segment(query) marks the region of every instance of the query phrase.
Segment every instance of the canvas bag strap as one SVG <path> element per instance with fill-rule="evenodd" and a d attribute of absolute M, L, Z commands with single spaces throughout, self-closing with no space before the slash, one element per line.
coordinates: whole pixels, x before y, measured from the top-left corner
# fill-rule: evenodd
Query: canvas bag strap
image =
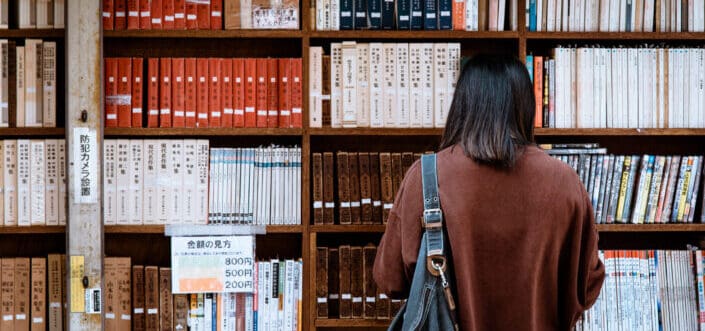
<path fill-rule="evenodd" d="M 427 268 L 432 275 L 439 276 L 446 268 L 446 262 L 443 231 L 443 218 L 438 191 L 438 185 L 436 165 L 436 154 L 426 154 L 421 156 L 421 165 L 424 207 L 422 223 L 426 234 L 427 258 Z"/>

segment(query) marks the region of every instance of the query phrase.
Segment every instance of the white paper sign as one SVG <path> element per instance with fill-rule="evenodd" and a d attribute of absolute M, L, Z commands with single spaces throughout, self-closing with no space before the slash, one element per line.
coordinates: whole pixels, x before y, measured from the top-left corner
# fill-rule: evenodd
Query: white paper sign
<path fill-rule="evenodd" d="M 98 192 L 97 183 L 98 178 L 97 167 L 97 160 L 98 162 L 96 130 L 85 127 L 74 128 L 73 139 L 73 165 L 70 169 L 73 171 L 74 185 L 74 200 L 76 203 L 85 204 L 97 203 Z"/>
<path fill-rule="evenodd" d="M 208 293 L 212 292 L 227 293 L 252 293 L 254 289 L 254 236 L 201 236 L 199 237 L 172 237 L 171 242 L 172 276 L 172 292 L 176 294 L 191 293 Z"/>

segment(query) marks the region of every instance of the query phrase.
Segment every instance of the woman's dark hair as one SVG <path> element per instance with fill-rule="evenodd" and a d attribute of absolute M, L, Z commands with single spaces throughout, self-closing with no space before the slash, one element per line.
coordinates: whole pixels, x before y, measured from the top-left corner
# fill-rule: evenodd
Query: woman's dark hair
<path fill-rule="evenodd" d="M 515 57 L 496 55 L 477 55 L 469 59 L 462 69 L 454 94 L 440 146 L 441 149 L 456 145 L 460 146 L 465 154 L 478 162 L 498 167 L 510 167 L 514 165 L 522 147 L 533 143 L 533 133 L 535 104 L 532 86 L 526 67 Z"/>

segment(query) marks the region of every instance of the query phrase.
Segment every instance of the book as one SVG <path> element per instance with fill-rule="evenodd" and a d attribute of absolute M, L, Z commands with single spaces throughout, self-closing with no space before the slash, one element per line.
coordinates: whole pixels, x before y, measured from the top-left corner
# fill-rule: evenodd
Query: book
<path fill-rule="evenodd" d="M 144 284 L 145 294 L 146 330 L 158 330 L 160 326 L 159 304 L 160 304 L 159 293 L 159 271 L 158 267 L 152 266 L 147 266 L 144 268 L 145 274 L 145 286 Z"/>
<path fill-rule="evenodd" d="M 363 258 L 363 251 L 361 246 L 352 246 L 350 249 L 350 292 L 352 296 L 351 318 L 363 318 L 364 304 L 363 300 L 364 292 L 364 281 Z"/>
<path fill-rule="evenodd" d="M 352 310 L 353 302 L 352 304 L 351 283 L 351 246 L 347 245 L 343 245 L 338 248 L 339 259 L 338 257 L 339 284 L 338 282 L 340 296 L 339 307 L 339 318 L 344 319 L 348 319 L 352 317 Z"/>
<path fill-rule="evenodd" d="M 46 330 L 47 322 L 47 280 L 47 259 L 42 257 L 35 258 L 31 258 L 30 263 L 31 272 L 30 298 L 31 298 L 29 310 L 30 329 L 35 331 Z"/>
<path fill-rule="evenodd" d="M 329 313 L 328 308 L 328 257 L 329 253 L 327 247 L 318 247 L 316 251 L 316 296 L 317 318 L 328 318 Z"/>

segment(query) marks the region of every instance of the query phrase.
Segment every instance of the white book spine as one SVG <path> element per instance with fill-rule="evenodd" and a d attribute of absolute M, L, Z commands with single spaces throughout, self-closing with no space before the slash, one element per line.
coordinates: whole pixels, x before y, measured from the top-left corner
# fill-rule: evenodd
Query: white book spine
<path fill-rule="evenodd" d="M 445 127 L 445 125 L 455 93 L 456 86 L 460 76 L 461 68 L 461 47 L 460 43 L 448 43 L 448 73 L 447 77 L 448 81 L 447 85 L 448 85 L 446 93 L 447 95 L 447 100 L 446 107 L 441 110 L 440 123 L 442 123 L 439 127 Z"/>
<path fill-rule="evenodd" d="M 25 42 L 25 50 L 24 59 L 25 63 L 24 78 L 24 99 L 25 105 L 24 112 L 25 116 L 24 121 L 25 126 L 30 127 L 36 127 L 41 126 L 40 120 L 37 116 L 38 101 L 37 80 L 36 71 L 40 69 L 36 67 L 38 53 L 37 52 L 39 45 L 41 45 L 41 41 L 34 39 L 27 39 Z"/>
<path fill-rule="evenodd" d="M 397 106 L 396 123 L 395 127 L 402 128 L 408 128 L 410 119 L 409 102 L 410 104 L 409 95 L 409 43 L 396 43 L 396 53 L 397 57 L 396 64 L 397 90 Z"/>
<path fill-rule="evenodd" d="M 379 128 L 384 126 L 384 110 L 383 106 L 384 88 L 384 79 L 383 70 L 385 63 L 383 48 L 382 43 L 370 43 L 369 46 L 369 92 L 370 126 Z"/>
<path fill-rule="evenodd" d="M 24 114 L 26 106 L 25 97 L 25 52 L 25 46 L 16 46 L 16 62 L 17 66 L 16 79 L 16 94 L 17 98 L 16 117 L 16 123 L 17 127 L 25 127 L 25 119 Z"/>
<path fill-rule="evenodd" d="M 130 165 L 130 141 L 127 139 L 117 139 L 117 146 L 116 178 L 117 190 L 117 207 L 116 224 L 121 225 L 129 224 L 130 218 L 129 199 Z"/>
<path fill-rule="evenodd" d="M 322 47 L 311 47 L 309 51 L 310 70 L 309 87 L 309 98 L 310 122 L 309 127 L 318 128 L 322 127 L 322 101 L 321 97 L 322 91 L 322 68 L 323 64 L 322 61 L 323 51 Z"/>
<path fill-rule="evenodd" d="M 342 90 L 342 126 L 345 128 L 352 128 L 357 127 L 357 95 L 356 91 L 357 79 L 357 57 L 356 42 L 343 42 L 342 47 L 342 75 L 341 80 Z"/>
<path fill-rule="evenodd" d="M 103 209 L 104 225 L 115 225 L 117 221 L 117 197 L 116 168 L 117 146 L 117 141 L 113 139 L 106 139 L 103 144 L 104 148 L 103 161 L 103 190 L 104 194 L 103 205 Z"/>
<path fill-rule="evenodd" d="M 143 177 L 143 196 L 144 200 L 143 207 L 143 224 L 157 224 L 158 220 L 158 206 L 157 202 L 158 192 L 158 160 L 160 152 L 159 151 L 160 146 L 157 140 L 143 140 L 144 157 L 143 164 L 144 164 Z"/>
<path fill-rule="evenodd" d="M 466 0 L 465 7 L 465 30 L 470 31 L 478 31 L 478 0 Z"/>
<path fill-rule="evenodd" d="M 57 52 L 56 42 L 43 42 L 42 49 L 42 59 L 43 67 L 41 68 L 42 72 L 42 100 L 43 113 L 42 117 L 43 127 L 56 127 L 56 64 Z"/>
<path fill-rule="evenodd" d="M 284 330 L 294 330 L 294 306 L 296 302 L 296 295 L 294 287 L 295 269 L 295 262 L 292 260 L 285 260 L 285 273 L 284 292 L 285 290 L 284 299 L 285 300 L 284 307 Z"/>
<path fill-rule="evenodd" d="M 176 139 L 169 142 L 170 156 L 169 154 L 170 162 L 170 193 L 169 202 L 170 206 L 169 211 L 169 222 L 173 224 L 184 222 L 183 213 L 183 197 L 184 193 L 183 188 L 183 182 L 184 178 L 183 169 L 183 140 Z"/>
<path fill-rule="evenodd" d="M 4 226 L 12 226 L 17 225 L 17 193 L 16 189 L 17 185 L 17 140 L 2 140 L 3 148 L 3 160 L 4 166 L 3 171 L 4 201 Z"/>
<path fill-rule="evenodd" d="M 629 67 L 628 72 L 628 86 L 629 90 L 628 109 L 628 128 L 639 128 L 639 102 L 638 98 L 639 84 L 638 85 L 639 79 L 638 75 L 639 73 L 639 51 L 635 48 L 628 48 L 628 63 Z"/>
<path fill-rule="evenodd" d="M 357 125 L 360 127 L 370 127 L 370 121 L 369 78 L 369 44 L 356 44 L 357 58 L 357 71 L 356 76 L 357 80 L 356 87 L 356 98 L 357 120 Z"/>
<path fill-rule="evenodd" d="M 0 49 L 1 53 L 0 58 L 0 127 L 9 127 L 9 62 L 10 62 L 9 55 L 9 44 L 7 40 L 3 39 L 0 42 Z M 0 9 L 0 17 L 2 14 L 2 9 Z"/>
<path fill-rule="evenodd" d="M 65 25 L 65 20 L 64 16 L 65 8 L 65 0 L 54 0 L 54 28 L 57 29 L 63 29 Z"/>
<path fill-rule="evenodd" d="M 340 15 L 339 17 L 340 9 L 340 0 L 330 0 L 330 30 L 340 30 Z"/>
<path fill-rule="evenodd" d="M 183 170 L 184 175 L 183 186 L 183 219 L 185 223 L 195 224 L 196 222 L 195 214 L 196 204 L 196 191 L 198 183 L 197 162 L 197 143 L 195 139 L 185 139 L 183 147 L 183 163 L 184 167 Z"/>
<path fill-rule="evenodd" d="M 0 0 L 0 29 L 8 29 L 9 25 L 9 0 Z"/>
<path fill-rule="evenodd" d="M 422 59 L 423 49 L 425 44 L 419 43 L 411 43 L 409 48 L 410 68 L 410 73 L 409 77 L 410 83 L 410 127 L 416 127 L 414 128 L 422 127 L 423 101 L 422 77 L 423 72 L 422 63 Z"/>
<path fill-rule="evenodd" d="M 65 140 L 59 138 L 57 152 L 58 174 L 59 179 L 58 183 L 59 187 L 58 192 L 59 192 L 58 205 L 58 213 L 59 225 L 66 225 L 67 219 L 67 210 L 66 210 L 68 202 L 67 199 L 67 192 L 68 188 L 67 183 L 67 177 L 66 173 L 67 169 L 66 158 L 66 149 Z"/>
<path fill-rule="evenodd" d="M 397 99 L 398 79 L 396 75 L 396 45 L 392 43 L 383 44 L 384 59 L 383 76 L 384 82 L 383 93 L 384 127 L 394 127 L 396 123 L 395 123 L 397 108 Z"/>
<path fill-rule="evenodd" d="M 17 225 L 22 226 L 30 226 L 30 213 L 31 209 L 30 204 L 30 141 L 26 139 L 17 139 L 17 197 L 18 201 L 17 206 Z"/>
<path fill-rule="evenodd" d="M 325 24 L 326 11 L 327 9 L 324 5 L 323 0 L 316 0 L 315 3 L 316 14 L 315 19 L 316 19 L 315 24 L 316 30 L 321 31 L 327 30 Z"/>
<path fill-rule="evenodd" d="M 59 198 L 58 185 L 59 181 L 58 170 L 58 160 L 57 156 L 58 148 L 58 140 L 54 139 L 45 139 L 46 159 L 46 182 L 45 197 L 46 225 L 52 226 L 59 225 Z"/>
<path fill-rule="evenodd" d="M 209 149 L 209 141 L 207 140 L 201 139 L 197 141 L 197 166 L 198 182 L 196 194 L 196 219 L 198 224 L 206 224 L 208 219 L 207 217 L 208 209 L 208 171 Z"/>
<path fill-rule="evenodd" d="M 143 192 L 144 170 L 144 159 L 145 155 L 144 146 L 144 141 L 140 139 L 131 139 L 129 143 L 130 162 L 129 167 L 129 184 L 128 199 L 129 223 L 132 224 L 139 225 L 143 224 L 143 203 L 144 199 Z"/>
<path fill-rule="evenodd" d="M 433 45 L 434 49 L 433 77 L 434 101 L 432 123 L 431 127 L 441 127 L 445 126 L 445 122 L 443 120 L 443 114 L 446 113 L 449 106 L 449 99 L 447 94 L 448 84 L 447 84 L 449 72 L 448 44 L 444 43 L 436 43 Z M 424 117 L 424 127 L 429 127 L 428 118 Z"/>
<path fill-rule="evenodd" d="M 422 110 L 421 117 L 422 115 L 421 124 L 422 127 L 433 127 L 434 119 L 435 102 L 436 96 L 434 96 L 435 62 L 435 49 L 434 44 L 428 43 L 424 43 L 422 48 L 421 65 Z"/>
<path fill-rule="evenodd" d="M 331 61 L 330 72 L 331 76 L 330 81 L 331 85 L 330 90 L 330 105 L 331 127 L 336 128 L 342 127 L 342 82 L 343 78 L 342 55 L 342 44 L 338 43 L 332 43 L 330 47 L 331 49 L 331 55 L 330 57 Z"/>
<path fill-rule="evenodd" d="M 170 148 L 169 140 L 165 139 L 159 139 L 159 153 L 157 159 L 157 207 L 157 224 L 167 224 L 169 219 L 169 214 L 171 186 L 171 173 L 170 171 L 171 167 Z"/>

